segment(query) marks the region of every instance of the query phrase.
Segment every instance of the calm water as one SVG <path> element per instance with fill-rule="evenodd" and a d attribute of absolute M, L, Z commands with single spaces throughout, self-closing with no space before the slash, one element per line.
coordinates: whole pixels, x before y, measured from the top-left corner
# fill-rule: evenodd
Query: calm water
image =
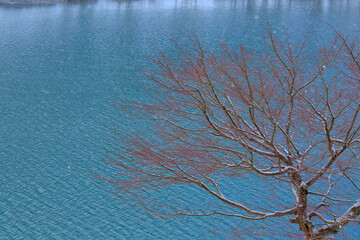
<path fill-rule="evenodd" d="M 307 35 L 309 44 L 314 47 L 324 40 L 331 39 L 332 31 L 322 21 L 329 23 L 344 33 L 360 30 L 360 2 L 356 0 L 298 1 L 217 0 L 191 1 L 191 0 L 143 1 L 103 1 L 79 4 L 61 4 L 49 6 L 14 8 L 0 8 L 0 182 L 1 186 L 0 203 L 0 239 L 206 239 L 223 238 L 222 233 L 209 233 L 218 223 L 212 219 L 197 218 L 162 221 L 152 218 L 129 202 L 119 199 L 113 200 L 109 192 L 113 187 L 91 178 L 91 172 L 112 172 L 102 161 L 104 152 L 100 147 L 106 147 L 110 132 L 100 126 L 104 124 L 125 131 L 130 128 L 141 131 L 141 123 L 132 125 L 125 115 L 112 107 L 113 102 L 132 100 L 146 101 L 141 83 L 144 79 L 137 69 L 149 65 L 145 56 L 156 54 L 157 50 L 172 51 L 171 38 L 182 44 L 187 44 L 187 34 L 197 33 L 203 43 L 215 46 L 217 40 L 225 40 L 232 46 L 242 44 L 253 49 L 260 48 L 264 26 L 264 16 L 271 21 L 275 31 L 281 32 L 283 27 L 288 28 L 293 37 L 300 39 Z M 261 189 L 253 189 L 250 185 L 240 188 L 239 194 L 256 202 Z M 182 199 L 191 201 L 203 200 L 202 195 L 181 190 Z M 239 224 L 238 220 L 224 220 L 218 227 L 233 228 Z M 349 228 L 350 236 L 360 237 L 359 229 Z"/>

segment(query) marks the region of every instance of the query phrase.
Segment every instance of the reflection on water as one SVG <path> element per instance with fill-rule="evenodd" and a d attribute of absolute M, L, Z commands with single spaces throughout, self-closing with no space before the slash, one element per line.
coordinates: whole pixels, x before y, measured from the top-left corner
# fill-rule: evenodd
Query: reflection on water
<path fill-rule="evenodd" d="M 75 3 L 98 3 L 99 6 L 109 5 L 109 3 L 113 2 L 117 4 L 116 6 L 122 8 L 139 8 L 146 9 L 150 8 L 171 9 L 185 8 L 200 9 L 227 8 L 235 9 L 239 8 L 249 10 L 260 8 L 270 10 L 280 10 L 289 9 L 294 7 L 297 8 L 302 5 L 309 9 L 313 9 L 317 11 L 326 11 L 330 8 L 338 8 L 348 12 L 352 7 L 353 10 L 360 7 L 360 2 L 356 0 L 321 0 L 317 1 L 297 0 L 174 0 L 170 1 L 158 0 L 59 0 L 60 2 Z M 13 1 L 2 0 L 0 3 L 2 2 L 11 4 L 20 3 L 26 4 L 37 3 L 37 0 L 11 0 Z M 56 4 L 57 0 L 41 0 L 50 4 Z"/>
<path fill-rule="evenodd" d="M 265 17 L 272 22 L 274 30 L 281 31 L 283 26 L 288 28 L 295 38 L 301 39 L 307 34 L 311 47 L 329 39 L 333 34 L 324 21 L 345 32 L 359 30 L 360 1 L 330 0 L 325 1 L 285 0 L 200 0 L 163 0 L 125 1 L 99 0 L 56 5 L 12 8 L 0 8 L 0 183 L 0 239 L 7 239 L 224 239 L 222 233 L 208 233 L 218 223 L 217 219 L 194 218 L 165 221 L 155 220 L 131 203 L 120 200 L 113 200 L 108 192 L 110 186 L 91 178 L 90 172 L 105 172 L 110 171 L 104 163 L 102 147 L 107 148 L 108 131 L 101 128 L 100 123 L 125 131 L 131 127 L 142 130 L 141 121 L 133 126 L 125 114 L 114 109 L 111 104 L 120 101 L 147 101 L 142 85 L 143 77 L 138 71 L 139 67 L 150 67 L 144 56 L 153 55 L 160 50 L 172 53 L 171 38 L 182 44 L 187 44 L 187 34 L 196 33 L 205 44 L 216 46 L 216 40 L 225 40 L 232 46 L 240 44 L 255 50 L 261 48 L 262 37 Z M 261 190 L 250 186 L 242 186 L 238 193 L 247 192 L 249 201 L 256 202 Z M 190 192 L 182 189 L 180 201 L 199 200 L 200 192 Z M 221 220 L 219 227 L 229 229 L 238 225 L 237 220 Z M 231 189 L 240 188 L 229 183 Z"/>
<path fill-rule="evenodd" d="M 147 0 L 109 0 L 117 3 L 119 7 L 130 8 L 140 8 L 145 9 L 149 8 L 174 9 L 182 8 L 203 9 L 224 8 L 253 10 L 259 8 L 270 10 L 281 10 L 290 9 L 294 7 L 296 8 L 302 5 L 306 6 L 307 9 L 312 9 L 318 11 L 326 11 L 330 8 L 338 8 L 346 11 L 352 8 L 353 10 L 360 7 L 360 2 L 355 0 L 341 0 L 337 1 L 333 0 L 308 1 L 304 0 L 177 0 L 169 1 Z M 98 2 L 102 2 L 102 0 L 97 0 Z"/>

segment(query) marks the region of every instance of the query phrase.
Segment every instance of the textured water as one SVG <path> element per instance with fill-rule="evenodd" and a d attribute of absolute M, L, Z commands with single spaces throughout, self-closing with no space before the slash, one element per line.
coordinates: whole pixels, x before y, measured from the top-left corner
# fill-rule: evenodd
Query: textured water
<path fill-rule="evenodd" d="M 322 41 L 330 39 L 333 33 L 323 21 L 346 33 L 360 29 L 360 1 L 341 0 L 315 1 L 260 1 L 212 0 L 196 1 L 174 0 L 150 1 L 106 1 L 17 8 L 0 8 L 0 224 L 0 239 L 207 239 L 222 238 L 226 235 L 209 233 L 218 223 L 212 219 L 197 218 L 162 221 L 152 218 L 129 202 L 111 199 L 110 186 L 91 177 L 92 172 L 106 173 L 109 169 L 102 163 L 104 151 L 100 147 L 106 147 L 110 132 L 100 126 L 104 124 L 125 131 L 130 128 L 141 130 L 141 122 L 134 126 L 127 120 L 127 116 L 112 107 L 113 102 L 132 100 L 147 101 L 141 83 L 144 79 L 137 68 L 149 66 L 145 56 L 156 54 L 157 50 L 172 51 L 172 38 L 181 44 L 187 44 L 187 35 L 196 33 L 201 41 L 209 45 L 216 46 L 216 40 L 225 40 L 231 45 L 242 44 L 253 49 L 260 48 L 264 26 L 264 17 L 271 21 L 275 31 L 281 32 L 283 27 L 288 28 L 293 37 L 300 39 L 307 35 L 309 44 L 314 47 Z M 241 187 L 240 195 L 247 193 L 246 197 L 256 203 L 260 189 L 253 189 L 250 185 Z M 204 195 L 186 191 L 181 188 L 181 199 L 188 201 L 202 201 Z M 220 227 L 237 227 L 239 221 L 221 221 Z M 359 229 L 350 228 L 350 235 L 360 238 Z"/>

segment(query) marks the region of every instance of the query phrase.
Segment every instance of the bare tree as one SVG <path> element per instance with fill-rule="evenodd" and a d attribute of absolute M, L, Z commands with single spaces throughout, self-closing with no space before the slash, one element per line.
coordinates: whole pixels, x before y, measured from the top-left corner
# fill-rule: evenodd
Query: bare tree
<path fill-rule="evenodd" d="M 152 122 L 152 138 L 132 133 L 119 136 L 121 151 L 109 151 L 108 162 L 116 167 L 120 176 L 106 180 L 118 185 L 117 191 L 133 194 L 144 207 L 157 215 L 165 217 L 182 216 L 211 216 L 216 215 L 258 221 L 262 224 L 269 218 L 288 217 L 290 223 L 298 225 L 303 239 L 324 239 L 341 231 L 350 223 L 360 224 L 360 166 L 358 160 L 360 156 L 360 59 L 359 40 L 338 33 L 331 43 L 307 55 L 306 42 L 293 45 L 286 35 L 280 40 L 274 36 L 270 26 L 264 42 L 268 48 L 262 52 L 248 52 L 242 46 L 232 51 L 222 42 L 216 52 L 203 47 L 196 38 L 191 48 L 177 47 L 177 57 L 171 58 L 163 53 L 151 60 L 156 63 L 157 69 L 146 73 L 151 80 L 148 85 L 152 98 L 151 103 L 132 106 L 133 113 Z M 258 207 L 232 196 L 228 197 L 223 191 L 224 179 L 235 178 L 241 182 L 244 173 L 254 175 L 261 181 L 277 182 L 293 198 L 289 204 L 267 205 L 265 199 Z M 223 205 L 217 209 L 212 208 L 192 209 L 173 206 L 171 202 L 162 205 L 150 204 L 139 193 L 146 187 L 159 187 L 177 184 L 190 184 L 204 190 L 212 201 Z M 119 104 L 121 109 L 129 110 L 127 104 Z M 263 192 L 271 196 L 271 189 L 264 188 Z M 350 187 L 342 188 L 346 182 Z"/>

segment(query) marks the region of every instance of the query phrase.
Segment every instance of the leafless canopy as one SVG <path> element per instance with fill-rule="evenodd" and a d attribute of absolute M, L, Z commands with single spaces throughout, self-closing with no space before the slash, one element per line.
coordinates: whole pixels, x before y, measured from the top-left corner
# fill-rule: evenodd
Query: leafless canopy
<path fill-rule="evenodd" d="M 282 41 L 276 38 L 268 25 L 268 34 L 264 41 L 268 49 L 262 53 L 247 51 L 241 46 L 235 50 L 229 49 L 226 44 L 220 42 L 219 51 L 214 52 L 203 47 L 198 40 L 194 38 L 192 48 L 177 47 L 178 53 L 176 58 L 170 58 L 164 53 L 152 60 L 158 69 L 146 73 L 150 80 L 149 89 L 153 97 L 151 104 L 137 104 L 131 108 L 133 113 L 154 123 L 154 142 L 138 134 L 131 134 L 120 137 L 122 151 L 108 153 L 109 163 L 116 166 L 120 177 L 106 180 L 118 184 L 118 191 L 136 194 L 145 187 L 159 187 L 171 184 L 191 184 L 204 190 L 210 197 L 232 209 L 202 210 L 177 209 L 169 203 L 162 211 L 152 209 L 142 198 L 138 198 L 144 207 L 163 217 L 182 216 L 204 216 L 219 215 L 250 220 L 258 220 L 262 223 L 265 219 L 288 216 L 291 223 L 298 224 L 302 236 L 307 239 L 323 239 L 339 232 L 350 223 L 359 224 L 360 206 L 360 166 L 359 162 L 360 152 L 360 56 L 359 41 L 354 38 L 336 33 L 334 40 L 311 54 L 307 54 L 305 41 L 300 44 L 291 44 L 286 35 Z M 276 207 L 253 206 L 223 194 L 221 179 L 233 177 L 241 180 L 244 173 L 253 174 L 266 180 L 280 182 L 293 198 L 292 202 L 286 207 L 280 205 Z M 121 109 L 128 110 L 128 104 L 119 104 Z M 341 188 L 346 182 L 351 187 Z"/>

